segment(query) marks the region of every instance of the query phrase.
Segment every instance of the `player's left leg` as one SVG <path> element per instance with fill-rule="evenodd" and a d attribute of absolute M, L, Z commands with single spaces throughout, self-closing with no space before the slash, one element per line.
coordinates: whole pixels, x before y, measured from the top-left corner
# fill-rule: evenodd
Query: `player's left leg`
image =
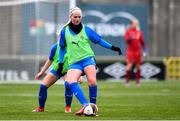
<path fill-rule="evenodd" d="M 90 65 L 86 67 L 85 66 L 84 71 L 85 73 L 88 81 L 89 91 L 90 104 L 91 103 L 92 103 L 96 104 L 97 93 L 97 89 L 96 74 L 96 67 L 94 65 Z"/>
<path fill-rule="evenodd" d="M 140 72 L 141 74 L 140 69 L 140 64 L 136 64 L 136 85 L 139 87 L 141 83 L 140 80 Z"/>
<path fill-rule="evenodd" d="M 140 79 L 140 72 L 141 74 L 140 66 L 141 62 L 142 64 L 142 59 L 141 52 L 137 52 L 136 55 L 135 63 L 136 67 L 136 85 L 138 88 L 141 84 Z"/>
<path fill-rule="evenodd" d="M 85 59 L 84 58 L 83 64 L 84 72 L 86 75 L 88 83 L 89 89 L 89 95 L 90 103 L 92 103 L 96 104 L 97 92 L 97 90 L 98 86 L 97 88 L 96 73 L 96 62 L 94 58 L 95 57 L 90 57 Z"/>

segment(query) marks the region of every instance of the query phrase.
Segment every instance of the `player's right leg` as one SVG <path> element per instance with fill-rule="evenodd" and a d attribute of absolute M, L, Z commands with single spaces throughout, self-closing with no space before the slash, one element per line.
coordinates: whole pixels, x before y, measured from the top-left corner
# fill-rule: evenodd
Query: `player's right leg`
<path fill-rule="evenodd" d="M 67 83 L 69 86 L 71 90 L 76 97 L 78 99 L 82 106 L 85 106 L 88 102 L 82 90 L 78 84 L 77 81 L 80 77 L 82 74 L 82 70 L 80 66 L 78 65 L 80 64 L 75 65 L 77 64 L 73 64 L 72 67 L 71 65 L 67 73 Z M 74 114 L 78 115 L 82 115 L 83 111 L 83 108 L 82 108 L 77 112 Z"/>
<path fill-rule="evenodd" d="M 66 82 L 64 82 L 65 92 L 65 102 L 66 104 L 65 109 L 65 113 L 70 113 L 71 111 L 71 106 L 73 97 L 73 93 L 70 88 L 69 83 L 68 85 L 67 81 L 65 81 L 67 78 L 66 74 L 65 76 L 64 74 L 63 80 Z M 78 81 L 78 83 L 82 83 L 83 79 L 82 81 L 82 77 L 80 77 Z"/>
<path fill-rule="evenodd" d="M 85 67 L 84 70 L 85 73 L 87 78 L 89 87 L 89 91 L 90 103 L 96 104 L 97 90 L 96 74 L 96 69 L 94 65 L 89 65 Z M 87 101 L 81 108 L 81 109 L 74 114 L 79 115 L 83 115 L 83 110 L 84 112 L 85 105 L 87 105 Z"/>
<path fill-rule="evenodd" d="M 83 60 L 82 59 L 82 64 L 83 70 L 87 78 L 89 89 L 89 95 L 90 103 L 96 104 L 97 93 L 97 89 L 96 74 L 96 66 L 95 68 L 96 64 L 95 61 L 93 57 L 88 57 L 90 58 L 87 58 Z M 82 115 L 83 113 L 84 107 L 82 107 L 77 113 L 76 111 L 76 115 Z"/>
<path fill-rule="evenodd" d="M 47 91 L 49 87 L 55 83 L 58 79 L 58 77 L 57 77 L 51 73 L 49 72 L 45 77 L 43 80 L 43 82 L 40 86 L 38 98 L 39 104 L 39 106 L 33 110 L 31 111 L 34 112 L 44 112 L 45 104 L 47 97 Z"/>
<path fill-rule="evenodd" d="M 134 63 L 132 63 L 128 61 L 127 62 L 126 69 L 126 73 L 125 80 L 126 78 L 125 83 L 126 88 L 127 87 L 130 86 L 131 72 L 133 64 Z"/>
<path fill-rule="evenodd" d="M 125 85 L 126 87 L 130 86 L 131 73 L 133 65 L 134 60 L 134 56 L 133 52 L 129 51 L 126 51 L 126 70 L 125 81 Z"/>

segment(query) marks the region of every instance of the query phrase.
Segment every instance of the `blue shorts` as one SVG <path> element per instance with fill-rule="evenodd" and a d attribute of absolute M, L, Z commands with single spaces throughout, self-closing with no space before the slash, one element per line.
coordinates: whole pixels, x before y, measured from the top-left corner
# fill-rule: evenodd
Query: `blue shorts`
<path fill-rule="evenodd" d="M 94 58 L 95 57 L 88 57 L 75 63 L 70 65 L 68 69 L 77 69 L 83 71 L 83 69 L 87 66 L 92 65 L 96 66 L 96 62 Z"/>
<path fill-rule="evenodd" d="M 67 73 L 63 74 L 59 74 L 56 70 L 52 69 L 51 69 L 50 73 L 57 77 L 59 79 Z"/>

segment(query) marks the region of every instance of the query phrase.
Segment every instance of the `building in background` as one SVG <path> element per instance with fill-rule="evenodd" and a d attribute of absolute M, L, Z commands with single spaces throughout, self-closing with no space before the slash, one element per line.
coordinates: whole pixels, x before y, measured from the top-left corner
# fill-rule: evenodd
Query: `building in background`
<path fill-rule="evenodd" d="M 68 5 L 69 3 L 62 0 L 57 4 L 53 2 L 53 1 L 57 2 L 57 0 L 53 0 L 51 3 L 45 2 L 39 3 L 39 8 L 35 8 L 35 3 L 30 2 L 26 4 L 9 6 L 11 5 L 6 4 L 6 6 L 0 5 L 0 28 L 1 26 L 0 35 L 0 55 L 19 55 L 30 54 L 34 53 L 33 51 L 36 51 L 35 47 L 36 47 L 34 40 L 37 39 L 32 37 L 32 41 L 25 37 L 26 41 L 23 37 L 28 33 L 23 34 L 24 30 L 23 26 L 30 28 L 31 34 L 35 34 L 33 30 L 32 31 L 32 26 L 29 26 L 31 22 L 30 17 L 36 18 L 38 22 L 40 18 L 44 23 L 45 32 L 49 34 L 53 31 L 54 32 L 58 23 L 63 23 L 68 20 L 68 9 L 69 9 Z M 106 6 L 110 4 L 114 4 L 125 10 L 130 9 L 124 6 L 132 6 L 132 7 L 139 6 L 147 6 L 148 8 L 147 33 L 149 49 L 150 56 L 180 56 L 180 51 L 179 44 L 180 46 L 180 41 L 178 41 L 180 34 L 179 35 L 180 29 L 179 31 L 180 22 L 178 14 L 180 10 L 179 6 L 180 2 L 177 0 L 164 0 L 166 1 L 158 0 L 110 0 L 112 1 L 105 0 L 101 0 L 97 1 L 93 0 L 77 0 L 77 4 L 80 5 L 86 6 L 89 4 L 103 4 Z M 47 36 L 48 41 L 47 42 L 48 45 L 55 41 L 55 35 L 52 34 Z M 42 53 L 40 50 L 40 54 L 47 54 L 49 50 L 44 47 L 39 49 L 45 49 Z M 31 48 L 28 47 L 24 49 L 26 44 L 32 45 L 32 51 L 31 53 Z M 104 11 L 103 8 L 101 10 L 106 13 L 110 13 L 111 9 Z M 29 21 L 25 20 L 28 16 Z M 0 3 L 9 1 L 0 1 Z M 96 5 L 94 8 L 99 9 Z M 43 37 L 39 40 L 44 39 Z"/>
<path fill-rule="evenodd" d="M 70 7 L 69 0 L 52 0 L 40 2 L 36 2 L 36 0 L 21 0 L 21 2 L 17 2 L 16 0 L 0 0 L 0 64 L 0 73 L 2 80 L 13 79 L 11 77 L 24 80 L 32 79 L 35 73 L 39 70 L 41 63 L 45 58 L 49 52 L 50 46 L 57 41 L 56 35 L 55 34 L 57 29 L 61 28 L 68 20 L 69 9 Z M 104 0 L 76 0 L 78 5 L 84 10 L 84 22 L 100 33 L 104 39 L 111 40 L 113 44 L 116 44 L 124 50 L 125 46 L 122 40 L 122 36 L 128 24 L 129 19 L 134 18 L 139 19 L 141 26 L 146 38 L 150 56 L 147 60 L 154 61 L 162 63 L 164 57 L 176 56 L 180 56 L 180 40 L 179 42 L 180 34 L 180 19 L 179 15 L 180 9 L 180 1 L 178 0 Z M 110 52 L 100 50 L 93 46 L 97 55 L 97 61 L 102 62 L 102 61 L 115 62 L 120 58 Z M 115 75 L 119 78 L 124 76 Z M 22 63 L 26 65 L 21 68 Z M 149 63 L 145 67 L 149 68 Z"/>

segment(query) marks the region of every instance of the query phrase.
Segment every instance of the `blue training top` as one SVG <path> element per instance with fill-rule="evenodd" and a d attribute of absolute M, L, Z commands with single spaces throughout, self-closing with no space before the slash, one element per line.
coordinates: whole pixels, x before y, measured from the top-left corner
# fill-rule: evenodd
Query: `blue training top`
<path fill-rule="evenodd" d="M 90 40 L 94 43 L 97 44 L 101 45 L 101 46 L 109 49 L 113 46 L 111 44 L 101 38 L 102 37 L 95 32 L 95 31 L 90 28 L 86 26 L 83 27 L 85 27 L 85 31 L 88 38 Z M 61 30 L 59 42 L 60 44 L 60 48 L 61 46 L 60 51 L 60 56 L 59 54 L 60 58 L 59 56 L 60 60 L 60 63 L 64 62 L 63 61 L 64 56 L 66 51 L 65 50 L 64 48 L 66 47 L 65 36 L 65 27 Z M 76 35 L 76 33 L 74 33 L 69 27 L 71 34 Z"/>

